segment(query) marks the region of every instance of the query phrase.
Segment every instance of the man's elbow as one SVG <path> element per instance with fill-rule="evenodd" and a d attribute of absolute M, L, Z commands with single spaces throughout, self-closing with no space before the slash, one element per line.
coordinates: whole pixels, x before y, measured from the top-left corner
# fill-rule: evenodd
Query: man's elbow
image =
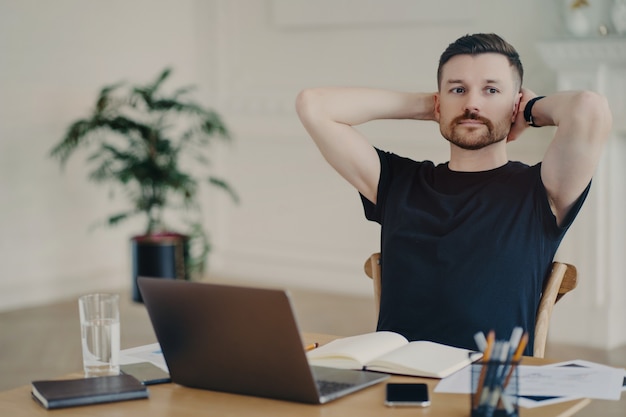
<path fill-rule="evenodd" d="M 319 94 L 316 89 L 304 89 L 297 95 L 295 105 L 297 113 L 300 119 L 304 122 L 313 118 L 317 108 L 316 104 L 317 100 L 318 102 Z"/>
<path fill-rule="evenodd" d="M 590 137 L 596 140 L 605 141 L 608 139 L 612 126 L 612 113 L 607 98 L 600 94 L 590 91 L 580 91 L 573 100 L 573 115 L 576 120 L 584 121 L 588 121 L 591 133 Z"/>

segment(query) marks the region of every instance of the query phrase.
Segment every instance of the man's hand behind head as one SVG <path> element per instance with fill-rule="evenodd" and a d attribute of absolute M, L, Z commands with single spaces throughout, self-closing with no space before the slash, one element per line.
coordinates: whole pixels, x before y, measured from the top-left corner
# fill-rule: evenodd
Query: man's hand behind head
<path fill-rule="evenodd" d="M 513 141 L 519 138 L 524 130 L 528 127 L 528 123 L 526 121 L 524 117 L 524 110 L 528 101 L 537 96 L 538 95 L 528 89 L 522 88 L 522 94 L 515 119 L 511 126 L 511 129 L 507 137 L 507 142 Z"/>

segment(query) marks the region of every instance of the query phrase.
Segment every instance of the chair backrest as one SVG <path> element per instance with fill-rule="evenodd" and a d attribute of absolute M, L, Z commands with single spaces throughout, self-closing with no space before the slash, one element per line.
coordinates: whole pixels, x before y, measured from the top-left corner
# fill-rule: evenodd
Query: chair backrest
<path fill-rule="evenodd" d="M 542 293 L 539 304 L 536 317 L 533 356 L 543 358 L 545 353 L 549 325 L 554 305 L 567 293 L 575 288 L 577 284 L 577 271 L 575 266 L 570 264 L 554 261 L 550 272 L 544 281 Z M 373 253 L 366 261 L 364 267 L 365 272 L 368 277 L 372 278 L 376 303 L 376 311 L 378 312 L 380 306 L 381 278 L 380 253 Z"/>

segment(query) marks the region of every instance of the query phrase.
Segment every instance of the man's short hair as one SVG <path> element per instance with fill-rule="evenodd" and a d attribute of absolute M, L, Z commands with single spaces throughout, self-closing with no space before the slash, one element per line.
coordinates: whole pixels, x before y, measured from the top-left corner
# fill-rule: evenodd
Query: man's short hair
<path fill-rule="evenodd" d="M 458 39 L 447 47 L 440 57 L 437 75 L 438 88 L 440 88 L 442 80 L 442 68 L 453 57 L 459 55 L 476 55 L 486 53 L 495 53 L 503 55 L 507 58 L 511 66 L 515 68 L 519 76 L 519 87 L 521 88 L 523 77 L 523 67 L 519 55 L 513 46 L 497 35 L 492 33 L 491 34 L 477 33 L 479 34 L 466 35 Z"/>

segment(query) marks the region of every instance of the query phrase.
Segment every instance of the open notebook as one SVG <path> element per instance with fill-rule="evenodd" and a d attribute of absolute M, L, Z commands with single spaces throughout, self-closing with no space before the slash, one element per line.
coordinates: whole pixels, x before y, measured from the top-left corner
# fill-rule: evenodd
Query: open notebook
<path fill-rule="evenodd" d="M 403 336 L 397 333 L 386 331 L 374 332 L 338 339 L 308 353 L 309 362 L 313 365 L 334 367 L 345 369 L 364 369 L 389 373 L 424 377 L 443 378 L 467 366 L 473 361 L 483 357 L 481 353 L 428 341 L 416 341 L 410 342 Z"/>

